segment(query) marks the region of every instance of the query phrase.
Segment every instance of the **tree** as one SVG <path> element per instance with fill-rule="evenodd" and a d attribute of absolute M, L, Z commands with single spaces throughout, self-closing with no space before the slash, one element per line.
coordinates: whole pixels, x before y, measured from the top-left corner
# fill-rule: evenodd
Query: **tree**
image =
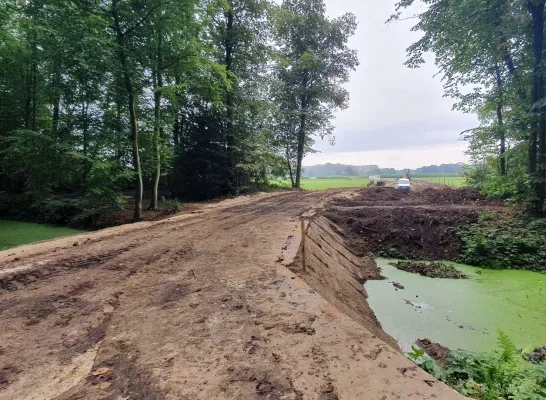
<path fill-rule="evenodd" d="M 149 194 L 149 209 L 161 208 L 160 192 L 172 197 L 208 198 L 239 193 L 267 184 L 270 177 L 284 175 L 287 166 L 297 168 L 300 110 L 289 81 L 280 81 L 270 55 L 273 47 L 271 2 L 263 0 L 4 0 L 0 13 L 0 189 L 25 200 L 6 205 L 15 216 L 51 222 L 75 223 L 88 228 L 103 212 L 124 206 L 127 191 L 134 191 L 133 217 L 136 222 L 143 217 L 142 200 Z M 342 40 L 337 49 L 345 50 L 343 29 L 354 29 L 354 21 L 328 20 L 322 15 L 330 49 L 322 60 L 330 66 L 317 70 L 315 91 L 329 90 L 342 81 L 342 74 L 336 70 L 336 40 Z M 327 134 L 331 132 L 331 111 L 320 96 L 309 95 L 305 132 Z M 312 150 L 313 134 L 307 134 L 300 155 Z M 41 210 L 52 210 L 52 218 L 42 218 Z M 13 210 L 12 204 L 26 204 L 22 209 Z M 330 70 L 334 71 L 329 77 L 320 75 Z M 315 58 L 320 56 L 314 43 Z"/>
<path fill-rule="evenodd" d="M 446 94 L 459 100 L 455 107 L 467 112 L 475 112 L 480 116 L 481 126 L 464 134 L 470 141 L 470 152 L 475 156 L 481 156 L 493 157 L 489 150 L 492 138 L 498 143 L 498 172 L 502 177 L 511 174 L 507 160 L 508 142 L 514 149 L 526 143 L 528 150 L 528 159 L 516 158 L 527 165 L 528 176 L 518 176 L 521 181 L 529 182 L 527 192 L 531 197 L 533 212 L 538 215 L 542 214 L 545 193 L 544 164 L 544 133 L 546 129 L 544 114 L 544 80 L 542 67 L 544 48 L 544 0 L 513 2 L 505 0 L 494 0 L 486 2 L 475 0 L 456 2 L 445 0 L 424 0 L 427 9 L 414 16 L 419 20 L 412 30 L 424 32 L 422 38 L 408 48 L 408 66 L 417 67 L 424 62 L 423 54 L 431 50 L 444 79 Z M 413 0 L 401 0 L 396 7 L 396 12 L 390 20 L 396 20 L 404 9 L 409 9 L 417 2 Z M 520 174 L 523 169 L 514 167 L 512 172 Z"/>
<path fill-rule="evenodd" d="M 274 30 L 276 42 L 276 67 L 280 90 L 288 108 L 279 110 L 286 120 L 289 114 L 298 116 L 297 129 L 296 167 L 294 187 L 300 188 L 302 163 L 307 141 L 312 135 L 331 136 L 332 128 L 333 110 L 346 108 L 348 104 L 348 93 L 341 85 L 349 80 L 349 71 L 355 69 L 358 64 L 356 52 L 347 47 L 348 38 L 353 35 L 356 28 L 355 16 L 349 13 L 335 19 L 328 19 L 325 15 L 325 6 L 323 0 L 285 0 L 275 13 L 274 22 Z"/>
<path fill-rule="evenodd" d="M 139 149 L 139 141 L 138 124 L 136 112 L 136 105 L 138 93 L 137 88 L 135 88 L 135 76 L 138 72 L 143 73 L 136 67 L 136 62 L 129 59 L 130 54 L 136 57 L 139 52 L 135 32 L 150 21 L 151 17 L 164 3 L 159 0 L 151 4 L 142 3 L 134 4 L 120 0 L 111 0 L 110 10 L 113 21 L 112 29 L 113 29 L 117 46 L 117 54 L 125 89 L 127 96 L 127 104 L 129 115 L 133 160 L 133 166 L 135 173 L 135 189 L 134 221 L 140 221 L 142 212 L 143 183 Z"/>
<path fill-rule="evenodd" d="M 546 183 L 546 117 L 544 114 L 546 105 L 544 84 L 545 84 L 543 67 L 544 53 L 544 38 L 545 18 L 544 14 L 545 10 L 546 0 L 527 0 L 527 7 L 531 15 L 532 45 L 532 52 L 534 57 L 533 70 L 533 77 L 531 95 L 532 108 L 535 113 L 535 128 L 531 130 L 529 138 L 529 170 L 533 180 L 535 195 L 533 203 L 533 210 L 535 214 L 542 215 L 544 206 Z"/>

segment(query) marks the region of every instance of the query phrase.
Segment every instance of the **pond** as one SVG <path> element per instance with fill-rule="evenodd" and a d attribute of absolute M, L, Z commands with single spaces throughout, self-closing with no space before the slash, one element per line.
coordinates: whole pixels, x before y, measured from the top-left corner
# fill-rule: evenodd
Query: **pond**
<path fill-rule="evenodd" d="M 416 339 L 426 338 L 444 345 L 451 349 L 463 349 L 473 351 L 489 350 L 496 347 L 498 329 L 507 333 L 519 348 L 528 349 L 546 345 L 546 274 L 528 271 L 514 270 L 491 270 L 450 263 L 468 275 L 470 279 L 446 279 L 430 278 L 399 270 L 388 264 L 394 260 L 378 259 L 376 260 L 387 280 L 369 281 L 365 284 L 369 303 L 386 332 L 397 340 L 405 352 L 409 351 Z M 405 287 L 398 290 L 392 285 L 393 281 L 400 283 Z"/>
<path fill-rule="evenodd" d="M 0 251 L 8 249 L 19 245 L 31 243 L 63 236 L 67 236 L 82 233 L 83 231 L 62 227 L 46 225 L 34 223 L 14 221 L 4 220 L 0 220 Z"/>

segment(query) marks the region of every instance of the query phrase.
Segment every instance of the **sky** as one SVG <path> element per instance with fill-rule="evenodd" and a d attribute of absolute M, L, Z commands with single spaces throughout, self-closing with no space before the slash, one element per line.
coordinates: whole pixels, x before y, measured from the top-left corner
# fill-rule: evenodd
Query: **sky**
<path fill-rule="evenodd" d="M 349 41 L 349 47 L 357 50 L 360 64 L 351 75 L 350 81 L 346 86 L 350 94 L 349 108 L 337 113 L 334 122 L 335 145 L 331 146 L 328 141 L 317 138 L 315 148 L 321 152 L 308 155 L 304 161 L 304 165 L 322 164 L 326 162 L 359 165 L 375 164 L 381 167 L 412 168 L 434 164 L 464 162 L 468 160 L 465 154 L 466 144 L 459 140 L 459 133 L 478 124 L 475 116 L 452 111 L 453 99 L 443 97 L 443 88 L 440 76 L 434 76 L 437 72 L 432 56 L 428 57 L 429 62 L 418 69 L 410 69 L 403 64 L 406 58 L 406 48 L 421 37 L 421 33 L 409 31 L 417 21 L 413 19 L 385 24 L 386 19 L 394 12 L 395 0 L 325 0 L 329 17 L 336 17 L 348 12 L 355 14 L 359 24 L 356 33 Z"/>

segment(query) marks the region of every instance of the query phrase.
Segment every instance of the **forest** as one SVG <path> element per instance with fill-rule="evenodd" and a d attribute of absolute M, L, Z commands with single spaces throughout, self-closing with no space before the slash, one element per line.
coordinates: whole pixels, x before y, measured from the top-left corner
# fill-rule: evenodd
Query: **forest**
<path fill-rule="evenodd" d="M 134 221 L 140 220 L 143 213 L 175 199 L 209 199 L 267 188 L 273 178 L 287 178 L 293 188 L 300 188 L 303 158 L 313 150 L 315 139 L 333 139 L 335 112 L 349 106 L 349 95 L 344 86 L 359 63 L 356 52 L 347 45 L 358 24 L 351 12 L 335 18 L 328 17 L 323 0 L 157 0 L 2 0 L 0 10 L 0 212 L 7 217 L 88 227 L 103 213 L 132 204 Z M 432 58 L 442 78 L 446 96 L 454 98 L 454 109 L 479 115 L 480 125 L 460 134 L 468 142 L 472 164 L 465 182 L 490 196 L 522 204 L 528 215 L 543 216 L 546 184 L 546 107 L 544 69 L 545 0 L 464 0 L 402 0 L 395 4 L 389 24 L 401 19 L 415 20 L 414 30 L 422 37 L 407 49 L 406 66 L 417 68 Z"/>
<path fill-rule="evenodd" d="M 129 195 L 134 203 L 133 220 L 141 220 L 143 211 L 157 209 L 162 198 L 206 199 L 243 193 L 266 184 L 271 176 L 290 177 L 293 187 L 300 187 L 303 156 L 313 150 L 314 137 L 331 137 L 333 112 L 348 106 L 348 93 L 342 86 L 358 64 L 357 53 L 346 45 L 358 25 L 350 12 L 337 18 L 328 18 L 323 0 L 286 0 L 281 3 L 264 0 L 4 0 L 0 9 L 0 195 L 0 211 L 8 216 L 87 227 L 105 211 L 124 206 Z"/>
<path fill-rule="evenodd" d="M 545 54 L 545 0 L 491 0 L 487 1 L 477 0 L 454 1 L 446 0 L 401 0 L 396 4 L 395 11 L 387 23 L 403 19 L 415 20 L 413 31 L 422 33 L 421 38 L 407 49 L 406 66 L 416 69 L 428 60 L 431 53 L 444 83 L 445 95 L 454 99 L 454 109 L 479 115 L 480 125 L 461 134 L 462 138 L 468 142 L 470 154 L 474 167 L 468 174 L 467 182 L 490 196 L 508 199 L 524 205 L 529 215 L 542 216 L 544 211 L 546 179 L 546 106 L 544 68 Z"/>

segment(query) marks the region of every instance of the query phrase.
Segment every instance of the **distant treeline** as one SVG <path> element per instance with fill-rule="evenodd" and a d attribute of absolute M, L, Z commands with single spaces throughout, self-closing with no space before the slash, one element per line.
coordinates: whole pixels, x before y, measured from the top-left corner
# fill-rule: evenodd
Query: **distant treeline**
<path fill-rule="evenodd" d="M 306 166 L 303 173 L 304 177 L 320 177 L 337 176 L 341 177 L 354 176 L 377 175 L 388 175 L 397 176 L 406 173 L 407 169 L 398 170 L 394 168 L 380 168 L 376 165 L 363 165 L 359 166 L 340 164 L 332 164 L 328 163 L 323 165 Z M 454 164 L 447 164 L 424 166 L 410 171 L 412 175 L 447 174 L 453 175 L 462 173 L 465 164 L 460 163 Z"/>

